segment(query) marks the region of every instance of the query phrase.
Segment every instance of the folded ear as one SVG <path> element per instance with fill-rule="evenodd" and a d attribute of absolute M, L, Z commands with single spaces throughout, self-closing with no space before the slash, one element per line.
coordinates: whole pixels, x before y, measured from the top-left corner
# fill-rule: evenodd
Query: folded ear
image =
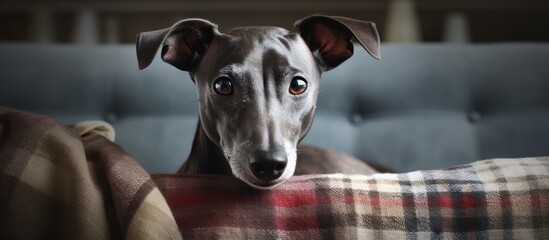
<path fill-rule="evenodd" d="M 161 54 L 162 60 L 181 70 L 190 71 L 194 68 L 200 58 L 208 48 L 211 41 L 215 35 L 219 34 L 216 25 L 206 20 L 200 19 L 186 19 L 176 23 L 169 28 L 153 31 L 138 33 L 137 38 L 136 46 L 139 69 L 143 69 L 151 64 L 159 47 L 162 46 Z"/>
<path fill-rule="evenodd" d="M 318 62 L 325 71 L 333 69 L 353 55 L 353 46 L 351 42 L 352 37 L 355 37 L 358 41 L 367 51 L 373 58 L 380 59 L 380 40 L 378 32 L 376 28 L 375 23 L 362 21 L 348 18 L 335 16 L 313 15 L 300 20 L 295 23 L 295 27 L 301 36 L 305 41 L 314 55 Z"/>

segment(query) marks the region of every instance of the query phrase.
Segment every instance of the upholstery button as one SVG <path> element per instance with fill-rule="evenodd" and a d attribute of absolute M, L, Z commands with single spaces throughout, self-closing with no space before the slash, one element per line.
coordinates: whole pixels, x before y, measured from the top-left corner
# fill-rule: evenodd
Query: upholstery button
<path fill-rule="evenodd" d="M 350 117 L 350 119 L 351 123 L 355 124 L 359 124 L 363 122 L 364 121 L 364 117 L 361 114 L 357 113 L 353 113 Z"/>
<path fill-rule="evenodd" d="M 478 111 L 472 111 L 467 114 L 467 118 L 470 122 L 475 123 L 473 122 L 477 122 L 481 120 L 482 116 Z"/>

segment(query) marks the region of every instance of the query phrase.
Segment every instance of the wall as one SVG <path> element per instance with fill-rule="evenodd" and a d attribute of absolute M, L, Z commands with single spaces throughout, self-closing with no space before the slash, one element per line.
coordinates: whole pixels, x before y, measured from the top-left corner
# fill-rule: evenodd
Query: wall
<path fill-rule="evenodd" d="M 387 24 L 392 1 L 378 0 L 341 0 L 337 1 L 317 0 L 282 0 L 272 1 L 262 0 L 258 1 L 250 0 L 225 1 L 219 0 L 187 0 L 183 1 L 169 0 L 156 1 L 150 0 L 116 0 L 112 1 L 82 0 L 75 1 L 49 0 L 36 1 L 20 0 L 7 0 L 0 2 L 0 41 L 39 41 L 69 43 L 79 41 L 79 36 L 92 43 L 133 43 L 138 32 L 163 28 L 182 18 L 195 17 L 208 19 L 219 24 L 221 30 L 243 25 L 275 25 L 291 29 L 294 21 L 309 14 L 320 13 L 346 16 L 376 22 L 382 38 L 386 40 Z M 458 13 L 465 18 L 469 42 L 525 41 L 549 41 L 549 0 L 416 0 L 414 13 L 419 27 L 419 40 L 432 42 L 443 41 L 449 15 L 453 13 Z M 89 27 L 83 27 L 82 23 L 87 21 Z"/>

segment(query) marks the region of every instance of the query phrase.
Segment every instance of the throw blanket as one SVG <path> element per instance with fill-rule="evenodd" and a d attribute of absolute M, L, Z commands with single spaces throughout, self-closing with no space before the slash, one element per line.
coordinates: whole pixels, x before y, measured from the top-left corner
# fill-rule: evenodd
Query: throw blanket
<path fill-rule="evenodd" d="M 98 122 L 87 122 L 68 128 L 47 117 L 13 110 L 0 109 L 0 239 L 182 239 L 167 203 L 149 175 L 140 165 L 106 137 L 115 137 L 109 124 Z"/>
<path fill-rule="evenodd" d="M 195 239 L 432 239 L 549 239 L 549 158 L 504 159 L 483 161 L 446 170 L 422 171 L 400 174 L 379 174 L 371 176 L 320 175 L 294 177 L 277 189 L 270 191 L 253 190 L 236 180 L 214 176 L 155 175 L 154 179 L 166 198 L 175 216 L 184 238 Z"/>
<path fill-rule="evenodd" d="M 101 122 L 87 122 L 69 127 L 63 126 L 47 117 L 14 110 L 0 109 L 0 239 L 182 239 L 364 239 L 549 239 L 549 158 L 502 159 L 488 160 L 448 169 L 397 174 L 378 174 L 370 176 L 346 175 L 315 175 L 294 177 L 277 189 L 265 191 L 255 190 L 233 178 L 220 176 L 161 174 L 151 176 L 119 147 L 111 141 L 114 135 L 108 124 Z"/>

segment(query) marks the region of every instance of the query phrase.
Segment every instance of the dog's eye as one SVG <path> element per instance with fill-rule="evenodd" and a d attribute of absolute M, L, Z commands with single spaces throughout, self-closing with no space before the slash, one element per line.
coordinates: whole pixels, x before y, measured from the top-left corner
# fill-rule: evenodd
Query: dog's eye
<path fill-rule="evenodd" d="M 289 91 L 291 94 L 296 95 L 302 94 L 307 88 L 307 82 L 304 78 L 300 77 L 294 77 L 291 82 L 290 84 Z"/>
<path fill-rule="evenodd" d="M 214 83 L 213 87 L 215 92 L 222 95 L 231 95 L 233 92 L 232 82 L 231 82 L 230 78 L 226 77 L 218 77 L 214 82 Z"/>

